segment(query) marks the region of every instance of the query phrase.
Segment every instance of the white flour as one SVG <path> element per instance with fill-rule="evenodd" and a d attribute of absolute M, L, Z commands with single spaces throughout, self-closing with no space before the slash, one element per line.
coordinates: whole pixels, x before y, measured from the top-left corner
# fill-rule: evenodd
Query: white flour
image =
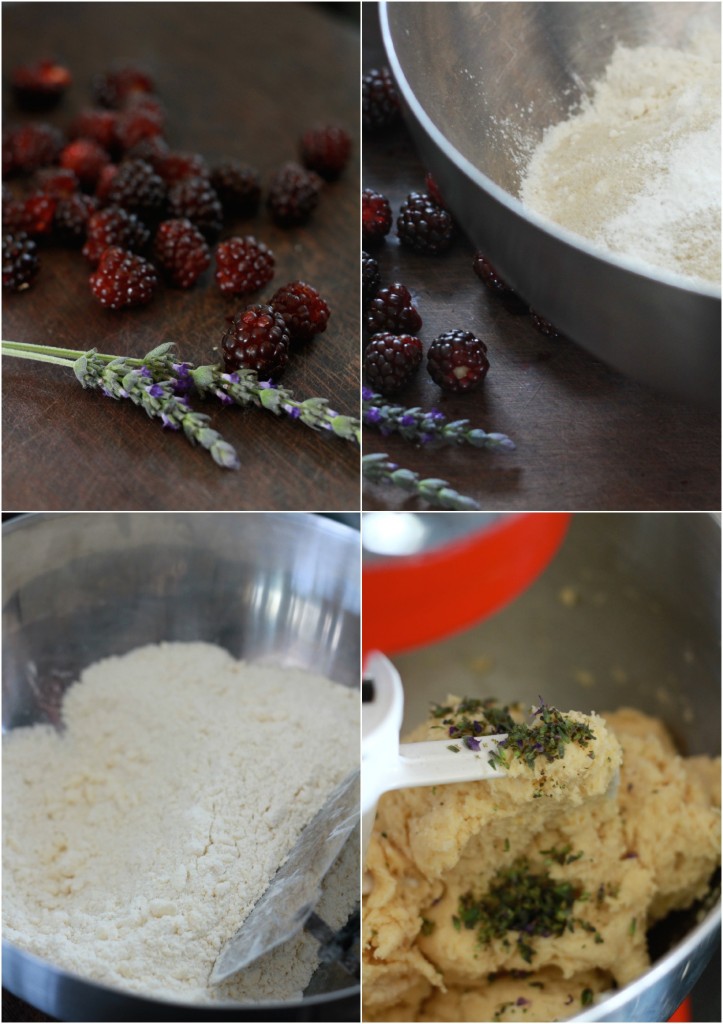
<path fill-rule="evenodd" d="M 234 980 L 210 989 L 206 980 L 223 943 L 236 930 L 328 793 L 359 762 L 359 699 L 356 691 L 302 671 L 239 663 L 218 647 L 199 643 L 150 646 L 92 665 L 68 692 L 63 705 L 64 733 L 45 725 L 13 730 L 5 740 L 3 757 L 4 871 L 4 935 L 17 945 L 67 969 L 100 982 L 164 998 L 188 1001 L 285 999 L 299 996 L 317 965 L 317 942 L 305 934 L 273 952 Z M 319 912 L 334 929 L 344 924 L 358 896 L 358 864 L 353 836 L 327 878 Z"/>
<path fill-rule="evenodd" d="M 564 122 L 548 128 L 533 155 L 521 186 L 521 198 L 530 208 L 604 248 L 689 277 L 716 283 L 720 281 L 721 186 L 720 181 L 720 36 L 707 35 L 698 39 L 695 53 L 653 46 L 630 49 L 619 46 L 590 100 Z"/>

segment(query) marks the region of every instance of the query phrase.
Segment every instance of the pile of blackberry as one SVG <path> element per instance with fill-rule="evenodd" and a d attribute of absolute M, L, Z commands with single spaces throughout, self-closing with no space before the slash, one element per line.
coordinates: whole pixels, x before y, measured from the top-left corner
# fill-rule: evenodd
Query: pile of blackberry
<path fill-rule="evenodd" d="M 210 279 L 226 296 L 250 295 L 269 285 L 275 273 L 275 258 L 270 248 L 251 234 L 231 234 L 237 221 L 257 216 L 265 206 L 272 222 L 285 228 L 308 223 L 330 187 L 325 183 L 341 176 L 351 155 L 351 136 L 339 125 L 316 125 L 299 136 L 298 163 L 288 162 L 271 176 L 264 194 L 258 169 L 231 158 L 210 166 L 202 154 L 173 150 L 165 136 L 165 111 L 148 70 L 129 63 L 97 75 L 92 84 L 93 102 L 62 130 L 36 119 L 11 126 L 3 135 L 3 176 L 18 187 L 3 186 L 3 287 L 21 293 L 35 285 L 41 268 L 37 251 L 45 241 L 79 249 L 89 264 L 89 294 L 110 311 L 148 304 L 163 285 L 186 290 Z M 285 326 L 279 341 L 273 317 L 255 319 L 253 356 L 247 356 L 253 345 L 223 342 L 224 360 L 229 371 L 252 365 L 264 379 L 279 376 L 288 359 L 279 358 L 278 347 L 300 345 L 325 330 L 330 309 L 312 285 L 292 280 L 268 301 Z M 11 78 L 18 108 L 37 112 L 58 105 L 71 81 L 70 71 L 55 62 L 41 61 L 15 69 Z M 269 344 L 259 344 L 259 334 L 269 329 Z M 266 362 L 258 353 L 275 352 Z M 233 322 L 244 320 L 242 308 Z"/>

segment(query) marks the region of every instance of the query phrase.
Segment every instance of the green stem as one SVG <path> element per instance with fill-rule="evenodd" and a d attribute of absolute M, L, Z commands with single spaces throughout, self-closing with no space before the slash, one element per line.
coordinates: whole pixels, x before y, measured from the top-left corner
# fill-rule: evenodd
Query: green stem
<path fill-rule="evenodd" d="M 29 358 L 32 353 L 38 356 L 45 354 L 52 357 L 62 357 L 74 360 L 86 354 L 86 350 L 77 350 L 58 348 L 54 346 L 41 345 L 30 343 L 23 343 L 3 340 L 1 344 L 3 354 L 19 356 L 26 353 Z M 96 357 L 106 362 L 110 362 L 117 356 L 95 353 Z M 126 362 L 130 365 L 141 366 L 144 360 L 127 357 Z M 48 359 L 47 362 L 54 362 L 56 359 Z"/>
<path fill-rule="evenodd" d="M 8 356 L 55 364 L 70 368 L 72 368 L 74 360 L 67 358 L 60 358 L 47 354 L 24 350 L 20 351 L 6 348 L 3 342 L 3 354 Z"/>

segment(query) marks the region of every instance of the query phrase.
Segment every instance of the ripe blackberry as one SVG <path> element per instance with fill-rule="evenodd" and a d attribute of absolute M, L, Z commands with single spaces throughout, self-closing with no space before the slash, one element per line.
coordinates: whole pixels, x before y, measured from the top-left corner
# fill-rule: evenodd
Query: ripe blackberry
<path fill-rule="evenodd" d="M 120 109 L 136 96 L 155 93 L 155 85 L 149 73 L 144 69 L 136 65 L 130 65 L 117 66 L 102 74 L 96 75 L 92 87 L 96 102 L 101 106 L 113 109 Z"/>
<path fill-rule="evenodd" d="M 102 109 L 86 108 L 79 113 L 71 123 L 69 130 L 70 138 L 82 138 L 94 141 L 109 153 L 115 151 L 117 144 L 116 134 L 117 112 Z"/>
<path fill-rule="evenodd" d="M 63 134 L 56 128 L 48 124 L 40 123 L 27 123 L 11 132 L 9 140 L 12 170 L 29 174 L 41 168 L 55 163 L 64 143 Z"/>
<path fill-rule="evenodd" d="M 170 186 L 186 178 L 193 177 L 209 177 L 208 166 L 203 156 L 196 153 L 171 151 L 160 154 L 151 161 L 156 171 L 166 184 Z"/>
<path fill-rule="evenodd" d="M 140 106 L 134 106 L 129 109 L 122 111 L 118 114 L 116 128 L 116 137 L 122 151 L 126 153 L 135 146 L 146 140 L 162 135 L 163 131 L 163 116 L 156 107 Z"/>
<path fill-rule="evenodd" d="M 108 164 L 101 170 L 95 190 L 95 196 L 101 204 L 107 204 L 109 201 L 109 196 L 112 185 L 118 172 L 118 165 L 114 164 Z"/>
<path fill-rule="evenodd" d="M 196 176 L 182 179 L 169 189 L 168 198 L 169 215 L 175 219 L 189 219 L 209 241 L 215 239 L 223 226 L 223 211 L 218 195 L 205 177 Z"/>
<path fill-rule="evenodd" d="M 362 239 L 365 246 L 379 244 L 389 232 L 392 225 L 392 211 L 388 200 L 383 194 L 371 189 L 364 189 L 362 193 Z"/>
<path fill-rule="evenodd" d="M 225 213 L 230 216 L 248 217 L 256 213 L 260 204 L 261 190 L 259 174 L 255 169 L 239 162 L 231 160 L 214 167 L 210 176 L 211 183 L 217 192 Z"/>
<path fill-rule="evenodd" d="M 381 276 L 377 260 L 364 251 L 362 251 L 362 297 L 364 309 L 368 306 L 371 300 L 381 286 Z"/>
<path fill-rule="evenodd" d="M 309 171 L 295 163 L 287 163 L 274 174 L 270 182 L 267 198 L 267 206 L 274 223 L 284 227 L 305 223 L 318 205 L 323 181 L 314 171 Z"/>
<path fill-rule="evenodd" d="M 330 314 L 329 307 L 315 288 L 300 281 L 293 281 L 278 289 L 269 302 L 270 306 L 281 316 L 285 323 L 292 343 L 299 344 L 310 341 L 314 336 L 325 331 Z"/>
<path fill-rule="evenodd" d="M 491 291 L 498 295 L 512 296 L 514 292 L 499 274 L 483 253 L 479 251 L 475 253 L 473 260 L 473 269 L 475 273 Z"/>
<path fill-rule="evenodd" d="M 4 288 L 18 292 L 27 289 L 33 282 L 39 270 L 39 265 L 36 243 L 25 234 L 4 234 L 2 250 L 3 259 L 2 283 Z"/>
<path fill-rule="evenodd" d="M 59 199 L 56 206 L 53 227 L 60 240 L 69 245 L 82 245 L 86 238 L 89 220 L 97 208 L 97 201 L 92 197 L 78 193 Z"/>
<path fill-rule="evenodd" d="M 341 127 L 334 125 L 314 127 L 303 134 L 300 143 L 300 156 L 302 164 L 328 181 L 337 179 L 346 167 L 351 153 L 352 141 L 348 133 Z"/>
<path fill-rule="evenodd" d="M 89 219 L 87 229 L 87 239 L 82 251 L 84 256 L 93 264 L 97 264 L 106 249 L 110 247 L 117 247 L 135 252 L 143 250 L 148 243 L 150 232 L 143 222 L 135 215 L 120 207 L 110 206 L 92 214 Z"/>
<path fill-rule="evenodd" d="M 397 334 L 415 334 L 422 327 L 422 319 L 413 304 L 411 294 L 403 284 L 395 283 L 387 287 L 379 289 L 371 300 L 366 316 L 366 328 L 372 334 L 386 332 Z"/>
<path fill-rule="evenodd" d="M 278 380 L 286 367 L 289 357 L 290 337 L 283 318 L 268 305 L 256 304 L 249 307 L 233 319 L 223 336 L 221 346 L 225 367 L 228 373 L 243 368 L 255 370 L 261 380 Z"/>
<path fill-rule="evenodd" d="M 153 252 L 155 262 L 164 272 L 172 284 L 185 289 L 191 287 L 209 266 L 211 260 L 209 247 L 200 231 L 187 219 L 177 219 L 162 222 L 155 237 Z"/>
<path fill-rule="evenodd" d="M 487 350 L 486 345 L 471 333 L 459 330 L 453 330 L 442 334 L 433 341 L 427 353 L 427 369 L 434 382 L 443 389 L 455 392 L 467 392 L 480 384 L 489 370 L 489 363 L 485 354 Z"/>
<path fill-rule="evenodd" d="M 559 339 L 561 335 L 557 328 L 548 320 L 544 318 L 531 308 L 529 311 L 534 325 L 538 331 L 547 337 L 554 339 Z"/>
<path fill-rule="evenodd" d="M 2 225 L 4 229 L 4 233 L 16 234 L 25 232 L 25 213 L 24 204 L 22 200 L 15 197 L 9 188 L 3 184 L 2 213 Z"/>
<path fill-rule="evenodd" d="M 397 223 L 397 234 L 402 244 L 419 252 L 430 254 L 438 254 L 448 249 L 454 237 L 454 223 L 450 214 L 425 194 L 411 193 L 401 207 Z"/>
<path fill-rule="evenodd" d="M 364 129 L 374 131 L 386 128 L 395 124 L 401 114 L 401 104 L 394 80 L 388 68 L 384 67 L 376 69 L 372 69 L 362 77 L 362 124 Z"/>
<path fill-rule="evenodd" d="M 53 60 L 46 59 L 18 67 L 12 70 L 11 81 L 16 103 L 23 109 L 31 111 L 46 111 L 56 107 L 72 80 L 68 69 Z"/>
<path fill-rule="evenodd" d="M 109 188 L 107 198 L 110 203 L 124 208 L 143 217 L 160 214 L 166 198 L 166 189 L 162 180 L 153 170 L 150 164 L 140 159 L 127 159 L 120 164 Z"/>
<path fill-rule="evenodd" d="M 117 246 L 112 246 L 103 253 L 97 269 L 90 277 L 91 291 L 103 306 L 114 310 L 148 303 L 152 298 L 159 283 L 154 266 L 143 258 Z"/>
<path fill-rule="evenodd" d="M 76 139 L 64 147 L 60 154 L 59 160 L 61 167 L 72 170 L 83 187 L 91 189 L 95 186 L 103 168 L 110 163 L 110 158 L 107 152 L 97 143 L 89 139 Z"/>
<path fill-rule="evenodd" d="M 218 244 L 216 251 L 216 262 L 215 279 L 222 293 L 227 294 L 248 294 L 258 290 L 270 282 L 274 275 L 275 261 L 273 252 L 263 243 L 258 241 L 252 236 L 240 237 L 236 236 Z"/>
<path fill-rule="evenodd" d="M 142 139 L 127 150 L 124 155 L 126 159 L 142 159 L 147 162 L 159 173 L 157 166 L 158 162 L 164 158 L 169 152 L 169 146 L 162 136 L 157 135 Z"/>
<path fill-rule="evenodd" d="M 52 230 L 54 217 L 58 200 L 54 197 L 42 192 L 37 192 L 24 199 L 22 203 L 23 212 L 22 217 L 23 230 L 29 235 L 36 236 L 49 235 Z"/>
<path fill-rule="evenodd" d="M 389 333 L 378 333 L 371 338 L 364 355 L 364 369 L 368 385 L 386 395 L 392 394 L 402 389 L 418 369 L 423 357 L 423 346 L 419 339 L 410 335 L 396 335 Z"/>

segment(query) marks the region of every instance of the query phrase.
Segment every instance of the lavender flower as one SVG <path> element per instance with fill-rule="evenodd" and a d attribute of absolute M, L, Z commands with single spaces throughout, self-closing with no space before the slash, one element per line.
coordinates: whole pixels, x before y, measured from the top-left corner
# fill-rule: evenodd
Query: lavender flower
<path fill-rule="evenodd" d="M 459 494 L 446 481 L 436 478 L 423 479 L 414 471 L 400 467 L 396 464 L 389 461 L 388 456 L 382 453 L 375 453 L 362 456 L 362 472 L 364 477 L 372 482 L 393 485 L 426 501 L 431 505 L 439 508 L 460 511 L 476 510 L 479 506 L 472 498 Z"/>
<path fill-rule="evenodd" d="M 362 388 L 362 423 L 378 430 L 384 437 L 394 432 L 401 434 L 404 439 L 420 445 L 440 446 L 469 444 L 474 447 L 496 450 L 512 450 L 516 447 L 510 438 L 500 433 L 489 433 L 479 428 L 472 428 L 466 419 L 448 422 L 444 414 L 435 409 L 425 411 L 418 407 L 407 408 L 389 403 L 380 395 L 367 388 Z"/>

